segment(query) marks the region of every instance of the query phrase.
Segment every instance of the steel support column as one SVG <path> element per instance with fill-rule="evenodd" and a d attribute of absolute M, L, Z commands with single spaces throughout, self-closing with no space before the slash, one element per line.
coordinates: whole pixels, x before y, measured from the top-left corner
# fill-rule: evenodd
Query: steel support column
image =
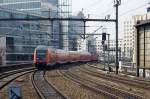
<path fill-rule="evenodd" d="M 139 41 L 140 43 L 139 38 L 139 27 L 136 27 L 137 31 L 137 61 L 136 59 L 137 63 L 137 77 L 139 77 L 139 71 L 140 59 L 140 55 L 139 57 L 140 53 L 140 45 Z"/>
<path fill-rule="evenodd" d="M 110 41 L 110 34 L 108 34 L 108 45 L 107 49 L 108 53 L 108 69 L 109 67 L 109 62 L 110 60 L 109 55 L 109 51 L 110 47 L 109 49 L 110 44 L 109 46 L 110 42 L 109 39 Z"/>
<path fill-rule="evenodd" d="M 117 0 L 116 3 L 115 7 L 116 5 L 116 74 L 118 74 L 119 65 L 118 60 L 118 2 L 120 1 Z"/>
<path fill-rule="evenodd" d="M 144 28 L 144 62 L 143 75 L 144 79 L 145 77 L 145 49 L 146 51 L 145 46 L 145 25 Z"/>
<path fill-rule="evenodd" d="M 85 40 L 86 39 L 85 34 L 86 36 L 86 21 L 82 21 L 84 22 L 84 34 L 83 39 Z"/>

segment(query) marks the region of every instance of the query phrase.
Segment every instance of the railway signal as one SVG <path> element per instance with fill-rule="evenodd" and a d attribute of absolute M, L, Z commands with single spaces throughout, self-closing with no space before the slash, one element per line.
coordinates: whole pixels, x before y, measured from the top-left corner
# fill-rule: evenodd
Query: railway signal
<path fill-rule="evenodd" d="M 106 39 L 106 33 L 102 33 L 102 41 L 105 41 Z"/>
<path fill-rule="evenodd" d="M 101 45 L 104 45 L 105 41 L 103 39 L 101 43 L 103 44 Z"/>

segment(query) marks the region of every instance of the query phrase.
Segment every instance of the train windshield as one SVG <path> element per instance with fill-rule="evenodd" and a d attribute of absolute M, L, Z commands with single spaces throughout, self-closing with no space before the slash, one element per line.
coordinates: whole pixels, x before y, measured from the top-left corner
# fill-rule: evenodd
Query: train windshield
<path fill-rule="evenodd" d="M 46 54 L 46 50 L 37 50 L 37 58 L 41 59 L 45 58 Z"/>

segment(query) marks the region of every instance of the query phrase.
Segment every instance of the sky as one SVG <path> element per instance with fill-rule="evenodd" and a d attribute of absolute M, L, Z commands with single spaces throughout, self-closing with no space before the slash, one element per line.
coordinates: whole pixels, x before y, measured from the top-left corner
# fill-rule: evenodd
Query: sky
<path fill-rule="evenodd" d="M 87 15 L 90 14 L 90 18 L 101 18 L 101 19 L 105 18 L 105 16 L 109 14 L 111 15 L 110 18 L 113 19 L 115 18 L 115 8 L 113 7 L 114 1 L 115 0 L 72 0 L 72 14 L 76 14 L 83 9 L 85 16 L 89 16 Z M 131 20 L 132 16 L 146 13 L 146 9 L 150 4 L 147 3 L 150 2 L 150 0 L 121 0 L 121 5 L 119 7 L 119 38 L 122 38 L 123 36 L 123 22 L 126 20 Z M 110 35 L 111 33 L 111 38 L 114 39 L 115 37 L 115 32 L 114 28 L 115 28 L 114 24 L 106 23 L 102 23 L 100 24 L 107 28 L 107 33 L 108 31 Z M 97 26 L 98 23 L 91 23 L 96 26 Z M 93 27 L 90 32 L 95 29 Z"/>

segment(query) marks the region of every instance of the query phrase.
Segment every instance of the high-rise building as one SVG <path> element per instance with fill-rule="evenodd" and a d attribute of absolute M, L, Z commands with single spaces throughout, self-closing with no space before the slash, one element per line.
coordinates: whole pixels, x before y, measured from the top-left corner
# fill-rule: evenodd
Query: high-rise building
<path fill-rule="evenodd" d="M 125 57 L 132 59 L 133 58 L 134 44 L 135 40 L 134 42 L 135 38 L 134 33 L 134 23 L 131 19 L 131 22 L 130 20 L 128 21 L 124 21 L 124 27 L 123 25 L 124 31 L 124 36 L 123 41 L 124 39 L 124 45 L 122 46 L 124 46 L 123 50 L 124 54 L 124 58 Z"/>
<path fill-rule="evenodd" d="M 50 11 L 52 12 L 57 12 L 57 6 L 59 2 L 58 0 L 0 0 L 1 2 L 0 1 L 0 6 L 4 8 L 13 9 L 21 11 L 24 11 L 29 13 L 33 13 L 41 15 L 43 11 L 44 12 Z M 51 13 L 53 14 L 55 13 Z"/>
<path fill-rule="evenodd" d="M 110 40 L 109 43 L 110 43 L 109 46 L 110 48 L 114 48 L 115 50 L 116 46 L 116 40 Z M 123 41 L 124 43 L 123 39 L 118 39 L 118 47 L 122 49 L 123 49 L 123 43 L 124 45 Z M 107 40 L 106 45 L 108 42 Z"/>
<path fill-rule="evenodd" d="M 48 20 L 47 21 L 43 21 L 39 20 L 39 21 L 15 21 L 8 22 L 10 21 L 5 22 L 1 21 L 0 24 L 0 32 L 1 38 L 0 42 L 3 42 L 0 47 L 0 64 L 13 64 L 32 61 L 32 57 L 33 53 L 35 47 L 39 45 L 46 45 L 51 46 L 57 48 L 61 48 L 62 37 L 63 36 L 59 35 L 64 29 L 62 26 L 63 22 L 55 21 L 52 22 Z M 17 17 L 21 18 L 30 17 L 60 17 L 60 15 L 64 15 L 66 13 L 62 12 L 59 13 L 59 11 L 63 10 L 63 11 L 67 10 L 68 12 L 68 9 L 61 9 L 59 8 L 60 4 L 60 0 L 0 0 L 0 4 L 1 8 L 0 13 L 0 17 L 5 18 Z M 65 4 L 63 1 L 63 5 L 60 6 L 64 7 L 67 2 Z M 2 46 L 3 43 L 6 46 Z"/>
<path fill-rule="evenodd" d="M 25 13 L 38 15 L 48 17 L 57 17 L 59 16 L 57 12 L 58 12 L 58 7 L 57 7 L 59 3 L 59 1 L 57 0 L 4 0 L 0 2 L 0 5 L 2 8 L 13 9 L 24 12 Z M 58 21 L 50 22 L 47 19 L 47 27 L 49 24 L 49 33 L 51 38 L 49 40 L 51 41 L 50 46 L 53 46 L 55 48 L 59 48 L 60 46 L 60 40 L 59 42 L 60 38 L 59 32 L 60 34 L 60 29 L 59 27 L 61 26 Z M 53 25 L 53 30 L 52 27 L 52 23 Z"/>
<path fill-rule="evenodd" d="M 114 62 L 116 60 L 114 60 L 116 57 L 116 40 L 110 40 L 109 42 L 109 46 L 110 52 L 109 50 L 110 56 L 111 57 Z M 118 55 L 119 59 L 122 57 L 123 57 L 124 52 L 123 54 L 124 44 L 124 40 L 122 39 L 118 39 L 118 53 L 119 57 Z M 108 41 L 105 43 L 108 44 Z M 114 58 L 112 58 L 112 57 L 113 57 Z"/>
<path fill-rule="evenodd" d="M 71 13 L 71 1 L 73 0 L 59 0 L 59 4 L 58 9 L 59 7 L 58 13 L 60 18 L 69 18 L 69 16 Z M 69 47 L 68 33 L 69 29 L 69 21 L 61 21 L 62 25 L 62 31 L 60 32 L 62 35 L 62 42 L 59 42 L 62 44 L 62 48 L 65 50 L 69 50 L 68 46 Z"/>
<path fill-rule="evenodd" d="M 39 45 L 49 45 L 50 43 L 49 29 L 46 25 L 48 24 L 44 21 L 0 21 L 0 64 L 2 65 L 26 63 L 32 62 L 34 49 Z M 15 16 L 17 18 L 31 17 L 40 18 L 41 16 L 34 15 L 20 12 L 19 11 L 3 9 L 1 7 L 0 12 L 0 18 L 10 18 L 13 16 Z"/>
<path fill-rule="evenodd" d="M 96 48 L 98 53 L 101 53 L 103 50 L 102 40 L 101 40 L 97 38 L 96 41 Z M 111 49 L 115 49 L 116 47 L 116 41 L 114 40 L 110 40 L 109 42 L 109 48 Z M 124 44 L 123 39 L 119 39 L 118 42 L 118 47 L 122 49 L 122 53 L 123 51 L 124 46 L 123 48 Z M 105 42 L 105 46 L 106 44 L 108 47 L 108 40 L 106 40 Z"/>
<path fill-rule="evenodd" d="M 88 50 L 87 47 L 87 40 L 83 40 L 83 35 L 81 34 L 84 34 L 84 25 L 83 21 L 69 21 L 69 33 L 68 31 L 69 35 L 68 33 L 69 41 L 69 50 Z M 82 11 L 78 11 L 80 12 L 75 16 L 70 16 L 73 18 L 85 18 L 84 13 Z"/>
<path fill-rule="evenodd" d="M 95 41 L 96 39 L 95 44 L 96 48 L 96 52 L 100 54 L 100 52 L 101 54 L 103 50 L 101 42 L 101 38 L 96 38 Z"/>
<path fill-rule="evenodd" d="M 4 8 L 15 9 L 20 11 L 24 11 L 37 14 L 41 14 L 41 9 L 42 11 L 41 7 L 42 3 L 41 5 L 41 0 L 1 0 L 0 5 L 0 6 Z"/>
<path fill-rule="evenodd" d="M 77 43 L 78 33 L 78 29 L 81 27 L 78 27 L 78 22 L 74 21 L 69 21 L 69 25 L 68 36 L 68 40 L 69 44 L 68 44 L 70 52 L 71 51 L 76 51 L 77 49 Z M 77 16 L 70 16 L 73 18 L 77 18 Z"/>
<path fill-rule="evenodd" d="M 147 13 L 143 15 L 139 15 L 133 16 L 134 24 L 136 25 L 140 24 L 138 28 L 139 29 L 139 33 L 141 33 L 141 35 L 136 35 L 138 34 L 137 31 L 136 27 L 135 29 L 135 45 L 134 54 L 135 52 L 134 56 L 134 60 L 133 61 L 136 65 L 136 66 L 138 65 L 142 67 L 144 67 L 143 62 L 144 64 L 144 60 L 143 58 L 145 57 L 145 60 L 146 58 L 148 55 L 148 53 L 146 57 L 144 55 L 143 52 L 144 54 L 144 40 L 143 42 L 144 38 L 144 26 L 145 28 L 145 38 L 147 38 L 145 41 L 145 44 L 146 48 L 148 48 L 148 46 L 149 46 L 147 42 L 148 42 L 149 36 L 148 38 L 149 33 L 148 30 L 149 32 L 149 26 L 146 25 L 150 23 L 148 22 L 150 19 L 150 13 Z M 136 46 L 138 45 L 138 41 L 140 41 L 140 45 L 139 43 L 140 46 Z M 145 52 L 148 51 L 148 50 L 149 49 L 145 49 Z M 137 54 L 139 54 L 138 58 L 137 55 Z M 145 62 L 148 61 L 150 60 L 147 60 Z M 139 38 L 139 39 L 136 38 L 140 37 Z M 141 60 L 138 59 L 142 58 L 141 59 Z M 139 65 L 138 63 L 139 61 Z M 141 48 L 138 48 L 139 47 Z"/>
<path fill-rule="evenodd" d="M 135 53 L 136 53 L 135 57 L 135 61 L 137 68 L 137 72 L 138 76 L 149 77 L 150 69 L 150 42 L 149 44 L 150 40 L 150 20 L 141 20 L 140 22 L 139 20 L 135 26 L 136 26 L 136 41 L 135 45 L 136 43 L 136 48 Z M 140 71 L 141 69 L 142 71 L 142 72 Z"/>
<path fill-rule="evenodd" d="M 29 13 L 30 15 L 31 13 L 34 14 L 39 15 L 47 17 L 59 17 L 68 18 L 71 11 L 71 0 L 0 0 L 0 5 L 2 8 L 13 9 Z M 49 27 L 51 27 L 49 31 L 52 38 L 50 39 L 51 41 L 51 46 L 55 47 L 56 48 L 63 48 L 68 46 L 68 21 L 55 21 L 51 22 L 47 21 L 47 22 L 49 25 Z M 60 35 L 60 34 L 64 34 L 65 35 Z M 53 23 L 53 27 L 52 25 Z"/>

